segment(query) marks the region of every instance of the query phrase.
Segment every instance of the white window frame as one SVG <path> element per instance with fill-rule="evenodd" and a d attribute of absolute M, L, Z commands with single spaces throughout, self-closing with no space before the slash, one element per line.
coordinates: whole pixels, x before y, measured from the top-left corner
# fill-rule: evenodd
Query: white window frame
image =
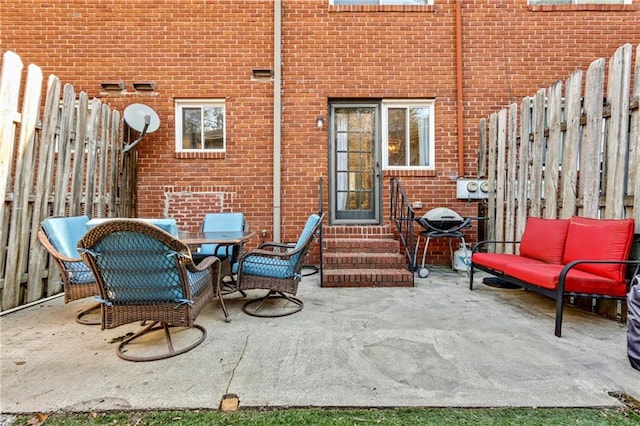
<path fill-rule="evenodd" d="M 175 102 L 175 145 L 176 152 L 226 152 L 226 109 L 224 99 L 177 99 Z M 223 122 L 223 131 L 222 133 L 223 145 L 221 149 L 194 148 L 188 149 L 183 148 L 183 142 L 182 138 L 183 134 L 183 108 L 193 108 L 195 107 L 207 107 L 222 108 Z M 202 135 L 202 139 L 204 142 L 204 135 Z"/>
<path fill-rule="evenodd" d="M 382 100 L 381 124 L 382 130 L 382 161 L 384 170 L 435 170 L 435 100 Z M 411 108 L 413 107 L 430 108 L 427 139 L 428 145 L 425 151 L 428 159 L 428 164 L 421 166 L 415 166 L 407 165 L 403 166 L 389 165 L 388 160 L 388 151 L 389 147 L 388 132 L 388 112 L 389 108 Z M 405 145 L 408 150 L 408 132 Z M 407 132 L 411 131 L 407 125 Z M 409 115 L 407 113 L 407 120 Z"/>

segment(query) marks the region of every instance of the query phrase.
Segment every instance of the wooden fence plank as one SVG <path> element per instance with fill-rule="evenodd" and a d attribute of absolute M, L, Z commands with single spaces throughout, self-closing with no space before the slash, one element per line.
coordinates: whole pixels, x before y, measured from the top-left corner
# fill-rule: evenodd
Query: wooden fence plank
<path fill-rule="evenodd" d="M 109 149 L 110 145 L 111 118 L 110 109 L 107 104 L 103 104 L 101 112 L 101 128 L 100 143 L 98 152 L 99 156 L 99 172 L 97 202 L 97 217 L 106 217 L 107 209 L 107 179 L 109 175 L 108 170 Z"/>
<path fill-rule="evenodd" d="M 529 137 L 531 132 L 532 114 L 531 101 L 533 100 L 529 97 L 524 97 L 521 103 L 520 112 L 520 132 L 519 161 L 517 179 L 518 184 L 516 197 L 518 201 L 517 212 L 517 221 L 515 238 L 519 240 L 524 230 L 528 214 L 528 197 L 529 169 L 531 162 L 530 142 Z"/>
<path fill-rule="evenodd" d="M 547 103 L 549 136 L 547 137 L 546 148 L 546 152 L 544 162 L 544 206 L 543 217 L 549 219 L 556 218 L 558 213 L 558 193 L 559 171 L 562 133 L 561 132 L 562 110 L 562 81 L 556 81 L 550 87 L 547 92 L 548 98 Z"/>
<path fill-rule="evenodd" d="M 505 230 L 504 231 L 505 215 L 505 197 L 506 175 L 506 147 L 507 125 L 507 111 L 504 109 L 498 113 L 497 136 L 497 154 L 496 159 L 497 163 L 496 196 L 496 207 L 495 224 L 496 240 L 504 240 Z M 495 248 L 501 251 L 504 250 L 501 244 Z"/>
<path fill-rule="evenodd" d="M 109 189 L 110 197 L 108 201 L 109 203 L 109 216 L 112 217 L 123 216 L 123 215 L 118 208 L 117 190 L 113 190 L 118 187 L 119 177 L 119 171 L 120 163 L 119 158 L 121 154 L 122 143 L 120 133 L 120 115 L 119 111 L 115 110 L 112 113 L 110 139 L 110 165 L 111 163 L 110 174 Z"/>
<path fill-rule="evenodd" d="M 46 251 L 38 241 L 37 236 L 38 229 L 42 220 L 49 215 L 48 203 L 49 199 L 49 189 L 51 185 L 51 175 L 53 167 L 53 150 L 55 139 L 55 133 L 58 120 L 58 106 L 60 102 L 60 95 L 61 87 L 59 78 L 51 74 L 47 83 L 47 91 L 42 121 L 42 130 L 40 134 L 38 160 L 38 172 L 34 189 L 33 212 L 31 226 L 31 238 L 29 244 L 29 271 L 25 299 L 27 303 L 40 299 L 44 292 L 43 271 L 50 272 L 46 269 L 48 255 Z M 48 280 L 50 292 L 60 291 L 60 285 L 53 285 L 54 280 Z"/>
<path fill-rule="evenodd" d="M 507 155 L 507 176 L 505 188 L 506 203 L 505 226 L 505 240 L 512 241 L 515 239 L 516 207 L 516 179 L 517 165 L 518 143 L 518 129 L 517 125 L 518 113 L 517 104 L 510 104 L 508 112 L 507 123 L 507 139 L 506 143 Z M 505 248 L 505 253 L 514 253 L 515 248 L 513 244 L 507 244 Z"/>
<path fill-rule="evenodd" d="M 18 55 L 8 50 L 3 56 L 2 68 L 0 72 L 0 208 L 0 284 L 3 288 L 5 284 L 5 271 L 7 251 L 6 245 L 8 236 L 10 215 L 9 210 L 5 205 L 7 191 L 10 187 L 8 182 L 13 165 L 13 154 L 15 142 L 15 126 L 14 122 L 19 121 L 18 107 L 19 89 L 21 84 L 23 64 Z"/>
<path fill-rule="evenodd" d="M 36 123 L 38 116 L 43 78 L 41 69 L 32 64 L 28 66 L 26 86 L 24 95 L 20 129 L 16 154 L 13 199 L 7 253 L 7 265 L 3 290 L 2 309 L 8 309 L 19 306 L 22 277 L 26 270 L 28 252 L 29 230 L 28 222 L 30 189 L 32 188 L 35 169 L 33 160 L 34 156 L 36 133 Z"/>
<path fill-rule="evenodd" d="M 610 106 L 611 114 L 608 127 L 606 146 L 607 160 L 606 165 L 605 218 L 624 218 L 623 202 L 625 183 L 624 183 L 628 145 L 628 121 L 631 60 L 631 44 L 625 44 L 616 50 L 609 62 L 609 77 L 607 91 L 607 102 Z"/>
<path fill-rule="evenodd" d="M 60 128 L 57 143 L 57 157 L 55 183 L 54 211 L 54 215 L 62 216 L 67 214 L 67 196 L 69 185 L 69 179 L 71 152 L 71 146 L 70 142 L 72 137 L 73 121 L 75 109 L 75 91 L 72 85 L 68 84 L 64 86 Z"/>
<path fill-rule="evenodd" d="M 13 163 L 13 152 L 15 140 L 15 127 L 14 122 L 17 117 L 18 101 L 22 75 L 23 64 L 19 56 L 8 50 L 3 56 L 2 70 L 0 76 L 0 206 L 4 206 L 8 179 Z"/>
<path fill-rule="evenodd" d="M 485 118 L 481 118 L 479 126 L 479 142 L 478 165 L 478 176 L 479 178 L 488 176 L 487 175 L 487 123 Z"/>
<path fill-rule="evenodd" d="M 37 184 L 35 188 L 31 229 L 31 235 L 29 263 L 29 274 L 25 299 L 27 303 L 41 298 L 44 291 L 43 277 L 41 272 L 46 269 L 48 254 L 42 245 L 37 242 L 37 233 L 40 222 L 50 215 L 49 201 L 53 167 L 55 142 L 61 91 L 61 84 L 59 79 L 52 74 L 48 80 L 46 97 L 42 122 L 42 129 L 39 143 L 38 168 Z M 58 272 L 52 267 L 47 270 L 47 281 L 46 296 L 60 292 L 61 287 L 54 278 Z"/>
<path fill-rule="evenodd" d="M 82 206 L 83 185 L 87 176 L 87 170 L 85 170 L 85 152 L 87 151 L 86 142 L 88 106 L 88 95 L 84 92 L 80 92 L 78 99 L 78 103 L 76 117 L 77 117 L 75 131 L 75 135 L 73 143 L 73 170 L 71 174 L 71 186 L 70 207 L 69 209 L 70 215 L 75 216 L 82 214 L 81 206 Z"/>
<path fill-rule="evenodd" d="M 541 217 L 542 207 L 542 182 L 543 176 L 544 154 L 545 137 L 544 136 L 545 110 L 546 89 L 539 89 L 534 98 L 533 111 L 533 125 L 532 162 L 530 174 L 530 186 L 529 190 L 530 196 L 530 208 L 529 215 L 537 217 Z"/>
<path fill-rule="evenodd" d="M 496 112 L 490 116 L 489 123 L 489 131 L 488 148 L 489 152 L 488 159 L 488 203 L 487 208 L 490 216 L 495 217 L 496 213 L 496 181 L 497 175 L 496 171 L 497 151 L 497 135 L 498 131 L 497 126 L 498 118 L 498 114 Z M 487 230 L 489 239 L 496 239 L 496 230 L 495 221 L 492 220 L 488 222 Z M 494 245 L 487 248 L 489 252 L 493 252 L 495 249 Z"/>
<path fill-rule="evenodd" d="M 633 95 L 638 105 L 632 114 L 631 120 L 630 145 L 629 178 L 628 193 L 633 196 L 633 202 L 632 206 L 633 210 L 632 216 L 635 220 L 635 232 L 640 234 L 640 104 L 640 80 L 640 44 L 636 49 L 636 59 L 634 75 Z"/>
<path fill-rule="evenodd" d="M 577 213 L 577 204 L 578 156 L 579 149 L 580 123 L 582 100 L 581 94 L 582 82 L 582 70 L 576 70 L 570 74 L 566 82 L 565 95 L 565 112 L 566 130 L 563 141 L 561 184 L 560 195 L 562 202 L 561 209 L 559 215 L 560 218 L 569 218 Z"/>
<path fill-rule="evenodd" d="M 99 100 L 94 98 L 92 101 L 91 114 L 88 131 L 89 137 L 87 165 L 87 169 L 90 171 L 87 176 L 85 194 L 85 214 L 90 217 L 94 217 L 95 193 L 96 176 L 93 172 L 97 166 L 97 158 L 99 146 L 99 127 L 100 123 L 101 109 Z"/>
<path fill-rule="evenodd" d="M 600 195 L 600 153 L 602 126 L 604 89 L 605 60 L 600 58 L 589 65 L 585 84 L 584 111 L 586 119 L 581 146 L 580 161 L 580 173 L 579 184 L 583 207 L 581 215 L 587 217 L 598 218 Z"/>

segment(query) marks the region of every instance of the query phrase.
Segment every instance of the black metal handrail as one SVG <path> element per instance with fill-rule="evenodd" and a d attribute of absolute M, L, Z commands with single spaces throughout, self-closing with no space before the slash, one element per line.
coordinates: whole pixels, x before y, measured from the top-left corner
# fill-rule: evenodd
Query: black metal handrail
<path fill-rule="evenodd" d="M 395 225 L 403 245 L 405 255 L 408 260 L 408 267 L 410 271 L 416 271 L 415 259 L 414 222 L 415 212 L 411 204 L 398 179 L 394 177 L 390 181 L 390 192 L 391 196 L 390 209 L 390 219 Z"/>

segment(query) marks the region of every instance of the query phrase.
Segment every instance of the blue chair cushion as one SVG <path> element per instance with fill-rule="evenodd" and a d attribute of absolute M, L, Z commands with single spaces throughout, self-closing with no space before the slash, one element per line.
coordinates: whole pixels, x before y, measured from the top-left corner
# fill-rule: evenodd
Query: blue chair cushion
<path fill-rule="evenodd" d="M 235 213 L 209 213 L 205 215 L 202 228 L 202 231 L 207 232 L 236 231 L 244 231 L 245 222 L 243 213 L 233 212 Z M 221 259 L 226 259 L 228 256 L 233 258 L 234 252 L 234 246 L 220 246 L 216 244 L 204 244 L 200 246 L 199 254 L 206 255 L 214 255 Z"/>
<path fill-rule="evenodd" d="M 312 237 L 311 232 L 312 234 L 313 230 L 318 224 L 320 220 L 320 216 L 316 214 L 312 214 L 308 218 L 304 228 L 299 236 L 296 244 L 294 249 L 297 249 L 303 247 L 308 239 Z M 291 258 L 291 263 L 295 264 L 300 256 L 300 252 Z"/>
<path fill-rule="evenodd" d="M 289 279 L 295 276 L 295 263 L 290 260 L 286 260 L 255 255 L 251 255 L 244 258 L 243 263 L 243 269 L 241 273 L 251 275 L 264 276 L 281 279 Z"/>
<path fill-rule="evenodd" d="M 49 240 L 59 253 L 70 258 L 80 259 L 80 255 L 77 250 L 77 243 L 84 236 L 87 231 L 86 224 L 89 220 L 88 216 L 61 217 L 53 217 L 44 220 L 41 225 Z"/>

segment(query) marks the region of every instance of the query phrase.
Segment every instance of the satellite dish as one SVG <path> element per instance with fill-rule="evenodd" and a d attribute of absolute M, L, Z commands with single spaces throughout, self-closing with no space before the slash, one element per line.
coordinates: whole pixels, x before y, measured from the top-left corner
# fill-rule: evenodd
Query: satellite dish
<path fill-rule="evenodd" d="M 124 111 L 124 120 L 129 127 L 141 133 L 153 133 L 159 128 L 160 122 L 159 118 L 155 111 L 147 105 L 141 104 L 130 104 Z M 144 130 L 146 125 L 146 131 Z"/>
<path fill-rule="evenodd" d="M 140 142 L 146 134 L 154 132 L 159 128 L 160 122 L 159 117 L 153 109 L 143 104 L 132 104 L 125 108 L 123 116 L 125 121 L 129 127 L 139 132 L 140 134 L 136 140 L 130 144 L 125 144 L 124 152 L 127 152 Z"/>

